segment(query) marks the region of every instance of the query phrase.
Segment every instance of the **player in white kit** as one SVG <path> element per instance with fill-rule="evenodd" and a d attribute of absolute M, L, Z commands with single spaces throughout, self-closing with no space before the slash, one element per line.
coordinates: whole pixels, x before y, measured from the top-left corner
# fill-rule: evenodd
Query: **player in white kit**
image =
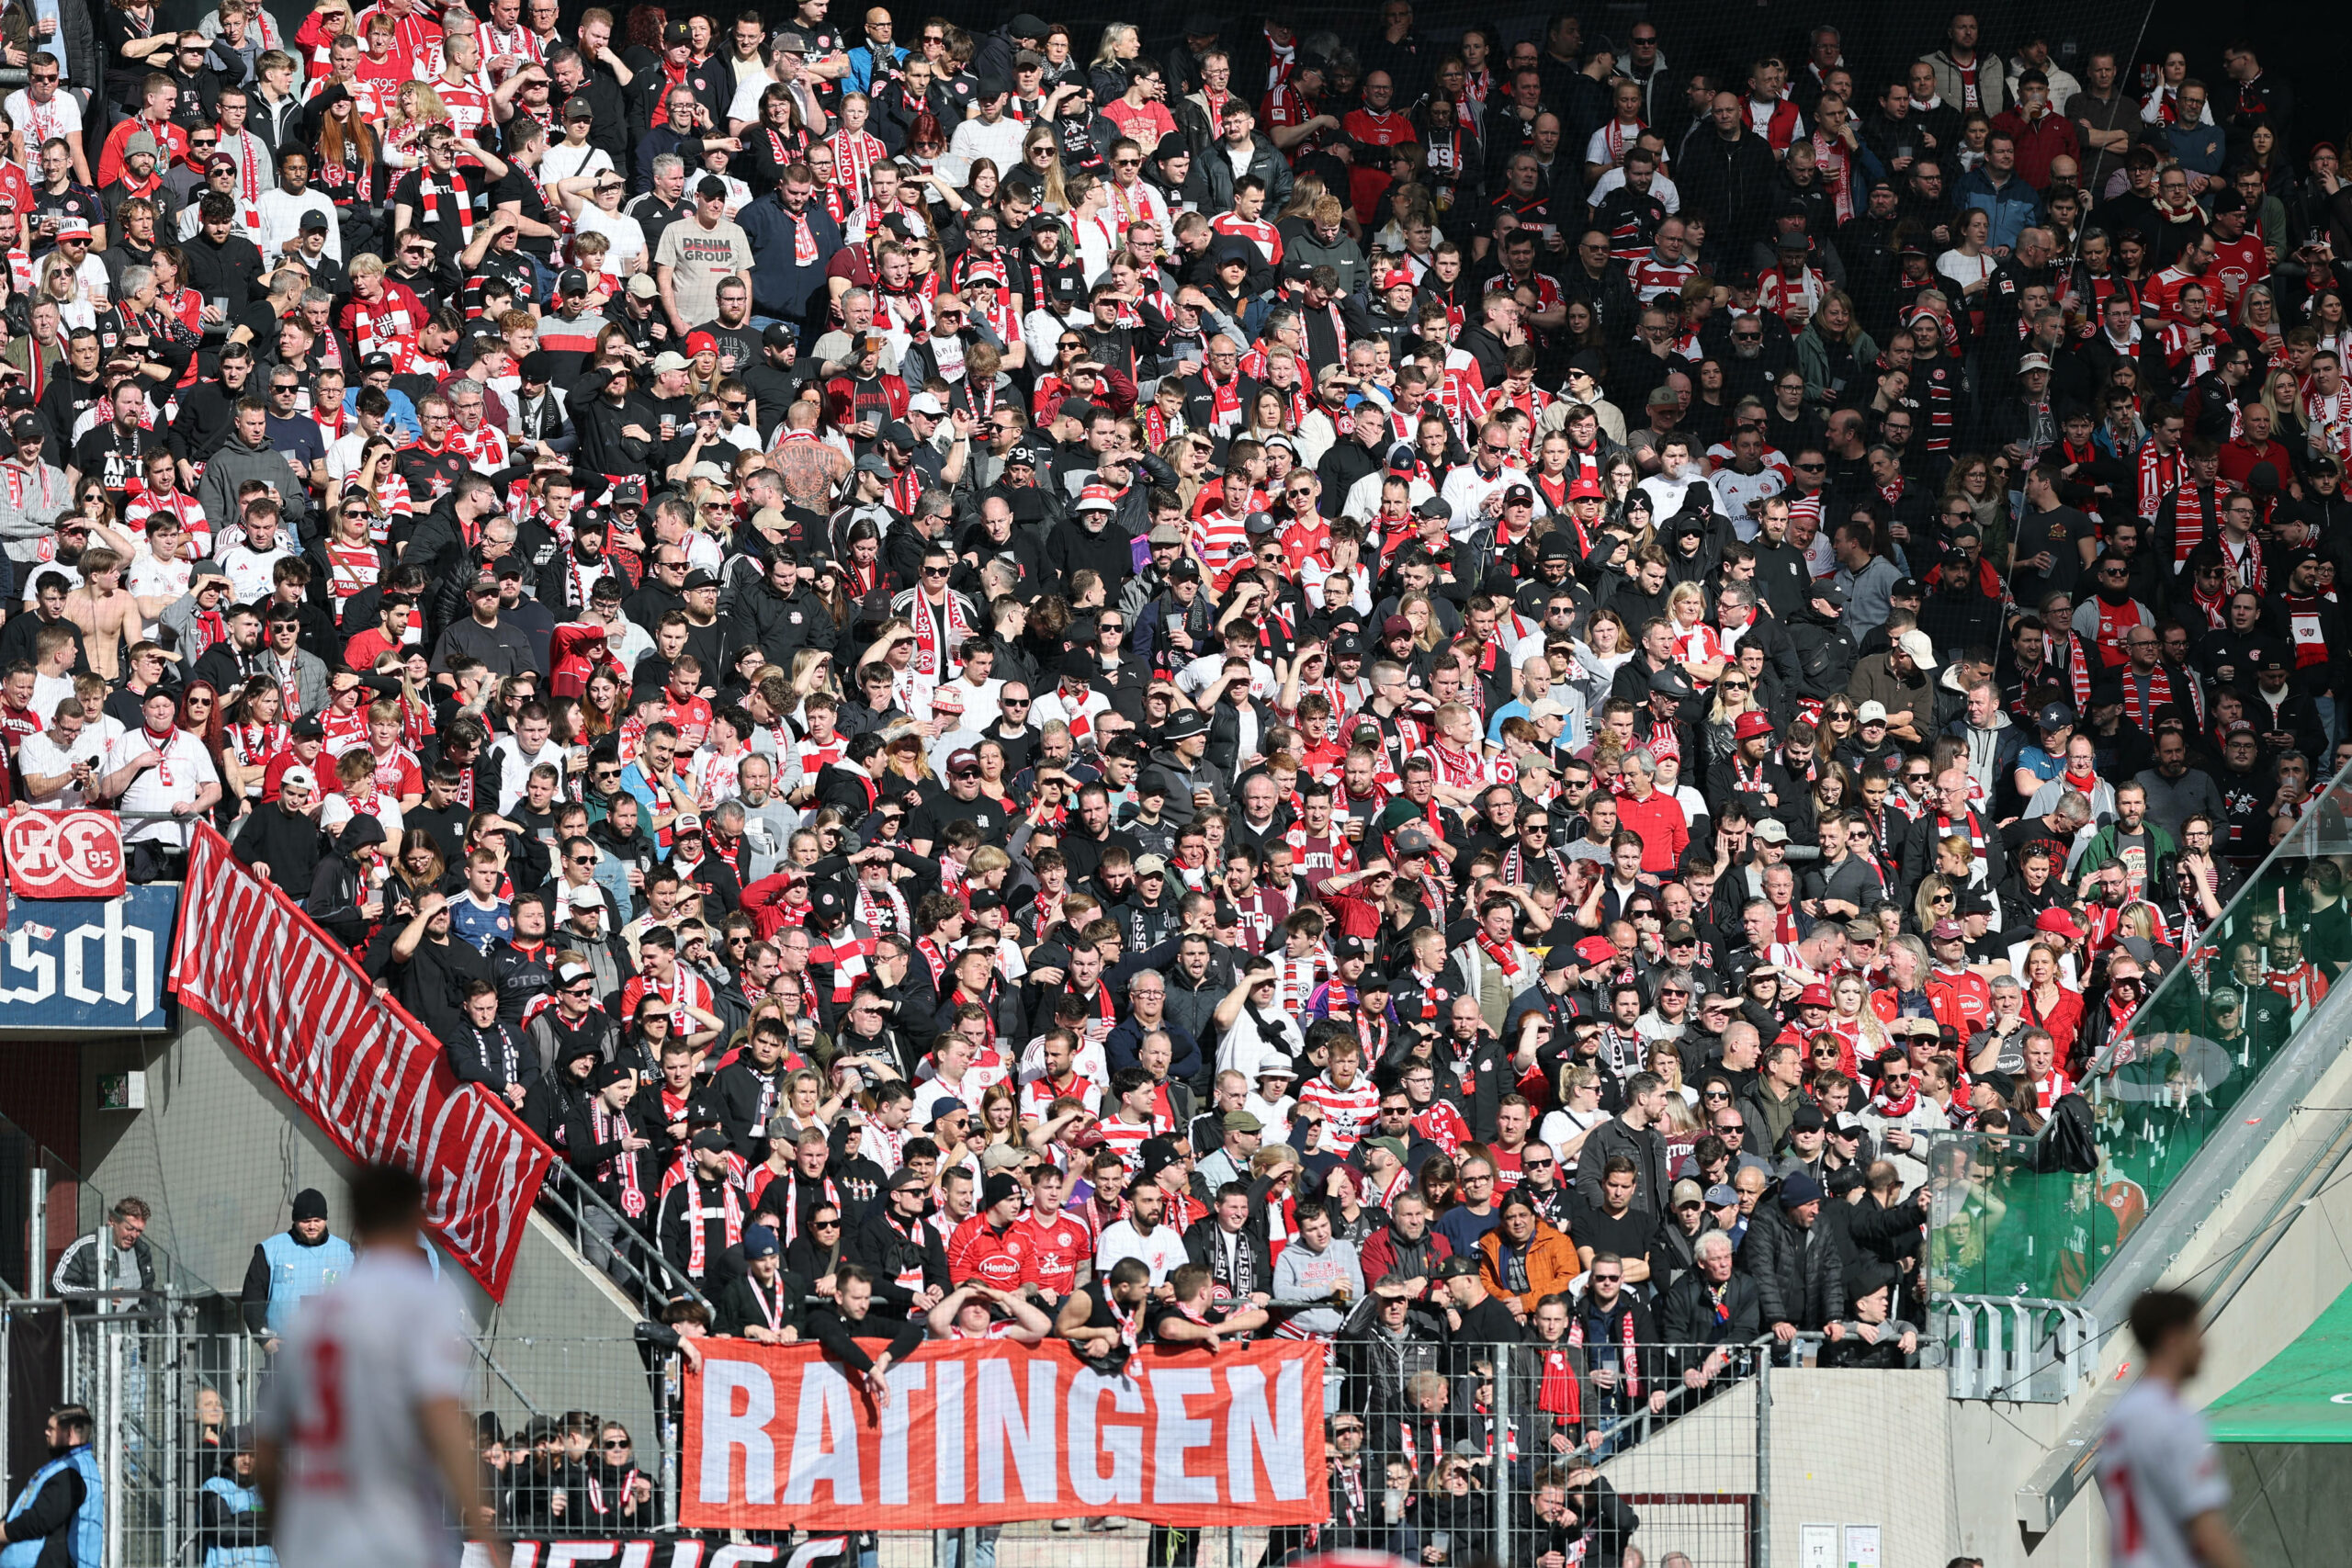
<path fill-rule="evenodd" d="M 2116 1403 L 2106 1425 L 2098 1463 L 2098 1480 L 2109 1512 L 2111 1568 L 2243 1568 L 2245 1560 L 2226 1521 L 2231 1489 L 2202 1416 L 2181 1398 L 2181 1389 L 2198 1371 L 2204 1348 L 2195 1299 L 2180 1292 L 2154 1291 L 2143 1293 L 2131 1309 L 2130 1327 L 2143 1354 L 2142 1376 Z"/>
<path fill-rule="evenodd" d="M 461 1543 L 449 1520 L 463 1519 L 502 1568 L 508 1561 L 505 1544 L 485 1527 L 471 1422 L 462 1404 L 471 1362 L 462 1303 L 453 1285 L 435 1277 L 416 1242 L 423 1218 L 422 1190 L 407 1172 L 377 1167 L 360 1173 L 351 1185 L 358 1261 L 345 1280 L 304 1303 L 287 1335 L 264 1399 L 255 1459 L 279 1562 L 288 1568 L 427 1568 L 458 1562 Z"/>

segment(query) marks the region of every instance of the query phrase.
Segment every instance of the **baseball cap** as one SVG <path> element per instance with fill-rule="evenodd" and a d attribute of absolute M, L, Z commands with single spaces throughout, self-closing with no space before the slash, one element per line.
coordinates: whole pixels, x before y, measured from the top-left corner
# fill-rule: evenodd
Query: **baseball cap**
<path fill-rule="evenodd" d="M 1767 843 L 1787 843 L 1790 839 L 1789 830 L 1779 818 L 1766 818 L 1753 825 L 1753 837 Z"/>
<path fill-rule="evenodd" d="M 1858 706 L 1856 714 L 1858 725 L 1867 725 L 1872 723 L 1886 723 L 1889 717 L 1888 711 L 1883 703 L 1873 699 L 1865 701 Z"/>

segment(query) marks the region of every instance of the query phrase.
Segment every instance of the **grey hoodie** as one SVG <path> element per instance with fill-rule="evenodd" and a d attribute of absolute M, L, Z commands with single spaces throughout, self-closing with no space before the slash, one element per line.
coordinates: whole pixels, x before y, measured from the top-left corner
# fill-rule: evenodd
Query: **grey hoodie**
<path fill-rule="evenodd" d="M 284 522 L 290 535 L 310 508 L 304 477 L 298 475 L 287 456 L 266 445 L 252 446 L 245 444 L 232 432 L 208 462 L 195 495 L 202 510 L 218 529 L 241 517 L 236 497 L 246 479 L 257 479 L 268 485 L 278 494 Z"/>

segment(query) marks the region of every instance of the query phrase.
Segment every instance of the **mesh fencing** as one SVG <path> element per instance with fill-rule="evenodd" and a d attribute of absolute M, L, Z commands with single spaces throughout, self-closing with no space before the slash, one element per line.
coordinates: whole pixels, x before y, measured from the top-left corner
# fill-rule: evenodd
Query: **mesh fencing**
<path fill-rule="evenodd" d="M 1426 1567 L 1534 1562 L 1559 1538 L 1562 1512 L 1588 1527 L 1587 1561 L 1615 1562 L 1634 1544 L 1654 1562 L 1679 1551 L 1698 1568 L 1763 1568 L 1767 1562 L 1768 1448 L 1773 1378 L 1806 1377 L 1811 1344 L 1800 1341 L 1776 1368 L 1770 1347 L 1448 1345 L 1408 1368 L 1370 1366 L 1343 1345 L 1330 1385 L 1332 1522 L 1313 1530 L 1231 1528 L 1171 1531 L 1139 1519 L 1068 1518 L 957 1531 L 883 1533 L 847 1543 L 865 1568 L 1041 1568 L 1114 1563 L 1137 1568 L 1254 1568 L 1310 1549 L 1357 1548 L 1392 1552 Z M 271 1369 L 261 1340 L 217 1323 L 218 1302 L 159 1292 L 120 1292 L 96 1303 L 2 1303 L 12 1428 L 53 1373 L 54 1398 L 88 1403 L 96 1417 L 96 1454 L 107 1482 L 107 1562 L 123 1568 L 196 1564 L 256 1529 L 241 1513 L 240 1428 L 254 1419 Z M 524 1563 L 579 1554 L 584 1542 L 695 1538 L 678 1532 L 680 1358 L 625 1339 L 506 1336 L 477 1341 L 473 1387 L 487 1498 Z M 755 1532 L 735 1538 L 753 1549 L 789 1544 Z"/>

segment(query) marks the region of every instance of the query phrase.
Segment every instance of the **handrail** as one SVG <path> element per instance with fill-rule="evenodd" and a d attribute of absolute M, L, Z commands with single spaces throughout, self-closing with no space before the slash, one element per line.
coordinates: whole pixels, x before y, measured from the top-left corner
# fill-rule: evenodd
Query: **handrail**
<path fill-rule="evenodd" d="M 575 1193 L 584 1200 L 588 1208 L 611 1219 L 618 1227 L 616 1244 L 604 1244 L 639 1287 L 636 1292 L 650 1310 L 682 1296 L 709 1311 L 715 1310 L 709 1300 L 661 1254 L 656 1238 L 647 1235 L 635 1222 L 621 1214 L 591 1184 L 579 1178 L 567 1163 L 559 1160 L 548 1167 L 548 1179 L 542 1183 L 540 1198 L 571 1222 L 571 1235 L 568 1241 L 584 1268 L 590 1267 L 579 1239 L 588 1230 L 582 1208 L 565 1194 Z M 658 1280 L 637 1263 L 630 1239 L 641 1240 L 645 1256 L 657 1261 L 662 1278 Z"/>

